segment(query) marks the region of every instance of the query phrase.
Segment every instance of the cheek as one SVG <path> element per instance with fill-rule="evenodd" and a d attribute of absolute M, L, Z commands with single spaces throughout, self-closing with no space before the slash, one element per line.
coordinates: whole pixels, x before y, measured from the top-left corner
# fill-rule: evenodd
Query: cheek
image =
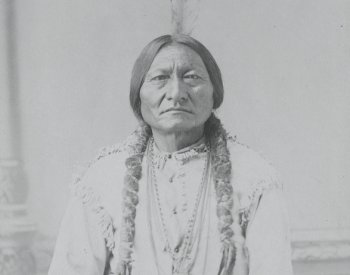
<path fill-rule="evenodd" d="M 150 111 L 151 108 L 147 101 L 147 99 L 140 97 L 141 104 L 140 105 L 141 113 L 143 117 L 143 118 L 148 117 L 151 112 Z"/>
<path fill-rule="evenodd" d="M 157 105 L 156 100 L 157 99 L 152 98 L 155 96 L 152 96 L 152 92 L 150 91 L 146 88 L 140 90 L 140 104 L 141 113 L 143 118 L 147 123 L 153 116 L 153 112 L 156 108 Z"/>
<path fill-rule="evenodd" d="M 141 109 L 145 109 L 146 107 L 150 106 L 150 93 L 147 88 L 142 87 L 140 91 L 140 97 Z"/>
<path fill-rule="evenodd" d="M 144 87 L 143 85 L 140 91 L 140 97 L 141 105 L 144 105 L 149 107 L 150 108 L 157 106 L 158 99 L 157 95 L 158 93 L 156 92 L 154 87 L 152 87 L 145 85 Z"/>
<path fill-rule="evenodd" d="M 198 97 L 197 99 L 199 107 L 200 108 L 201 108 L 203 112 L 208 111 L 206 112 L 211 112 L 213 108 L 214 103 L 213 90 L 212 88 L 208 88 L 204 90 L 203 90 L 198 93 Z"/>

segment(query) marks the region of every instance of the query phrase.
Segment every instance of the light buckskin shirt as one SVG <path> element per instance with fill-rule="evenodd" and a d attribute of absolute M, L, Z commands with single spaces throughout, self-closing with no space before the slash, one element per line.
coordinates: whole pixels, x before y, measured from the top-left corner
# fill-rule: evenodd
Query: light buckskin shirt
<path fill-rule="evenodd" d="M 117 146 L 103 151 L 97 159 L 77 181 L 73 187 L 72 197 L 63 219 L 57 240 L 55 251 L 48 275 L 100 275 L 115 274 L 118 258 L 119 236 L 119 226 L 121 214 L 123 179 L 126 171 L 125 160 L 128 155 L 127 146 Z M 258 154 L 244 145 L 230 139 L 228 145 L 232 166 L 232 183 L 234 190 L 233 225 L 235 234 L 234 239 L 237 249 L 237 257 L 233 275 L 292 275 L 288 219 L 282 187 L 273 168 Z M 194 204 L 203 173 L 206 156 L 206 152 L 200 152 L 195 156 L 180 162 L 173 157 L 155 168 L 157 182 L 162 199 L 161 207 L 164 212 L 168 240 L 173 249 L 183 236 L 189 216 L 193 213 Z M 158 215 L 159 209 L 150 193 L 148 175 L 148 158 L 144 156 L 142 177 L 139 183 L 139 202 L 137 206 L 135 243 L 132 266 L 132 275 L 172 275 L 172 258 L 165 250 L 164 232 Z M 218 275 L 222 255 L 220 237 L 216 212 L 216 197 L 214 184 L 209 170 L 208 180 L 204 187 L 199 205 L 193 232 L 193 246 L 189 255 L 191 268 L 188 274 L 195 275 Z M 174 153 L 179 155 L 198 146 L 202 146 L 203 139 L 197 144 Z M 187 202 L 187 211 L 182 211 L 184 201 Z M 156 155 L 163 154 L 156 149 Z"/>

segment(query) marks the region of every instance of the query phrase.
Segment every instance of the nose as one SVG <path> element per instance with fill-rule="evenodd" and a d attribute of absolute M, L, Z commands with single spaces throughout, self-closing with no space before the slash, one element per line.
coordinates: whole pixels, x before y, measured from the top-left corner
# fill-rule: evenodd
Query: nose
<path fill-rule="evenodd" d="M 181 78 L 174 76 L 176 77 L 171 78 L 166 96 L 167 100 L 172 101 L 174 101 L 175 105 L 177 103 L 181 103 L 185 102 L 188 98 L 188 88 Z"/>

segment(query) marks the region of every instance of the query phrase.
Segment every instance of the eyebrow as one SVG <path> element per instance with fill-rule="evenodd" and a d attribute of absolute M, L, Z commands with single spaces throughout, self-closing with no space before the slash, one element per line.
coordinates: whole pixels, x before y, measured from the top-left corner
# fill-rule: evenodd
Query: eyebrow
<path fill-rule="evenodd" d="M 151 68 L 147 73 L 147 74 L 150 73 L 155 73 L 159 72 L 161 73 L 168 72 L 172 71 L 172 68 L 168 67 L 163 67 L 165 68 L 159 68 L 152 70 Z"/>
<path fill-rule="evenodd" d="M 186 73 L 192 71 L 200 72 L 205 73 L 206 73 L 206 69 L 199 66 L 184 66 L 186 67 L 181 67 L 180 70 L 181 73 Z M 158 68 L 153 70 L 151 68 L 147 73 L 147 75 L 157 73 L 168 73 L 173 71 L 173 68 L 169 66 L 169 67 Z"/>
<path fill-rule="evenodd" d="M 184 65 L 186 66 L 181 67 L 181 72 L 186 73 L 190 71 L 196 71 L 194 72 L 205 73 L 203 74 L 207 73 L 207 70 L 204 64 L 204 67 L 198 64 L 195 64 L 191 63 L 189 64 Z"/>
<path fill-rule="evenodd" d="M 150 70 L 148 71 L 145 76 L 145 79 L 150 79 L 160 74 L 165 74 L 169 73 L 169 70 L 160 68 L 158 68 L 152 71 L 153 70 Z"/>
<path fill-rule="evenodd" d="M 184 75 L 187 73 L 192 71 L 197 73 L 204 77 L 209 74 L 206 69 L 206 68 L 197 64 L 194 64 L 191 62 L 192 63 L 180 65 L 180 67 L 177 67 L 177 72 L 180 72 L 180 74 Z M 155 64 L 159 67 L 153 69 L 153 71 L 151 67 L 146 75 L 146 78 L 151 78 L 156 75 L 159 74 L 167 74 L 172 73 L 173 70 L 175 66 L 171 66 L 170 64 L 164 64 L 164 66 L 159 65 Z"/>

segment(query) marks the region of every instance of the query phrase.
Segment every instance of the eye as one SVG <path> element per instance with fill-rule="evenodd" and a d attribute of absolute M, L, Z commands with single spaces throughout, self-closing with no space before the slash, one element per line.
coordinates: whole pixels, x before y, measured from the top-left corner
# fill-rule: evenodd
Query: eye
<path fill-rule="evenodd" d="M 150 80 L 155 81 L 160 81 L 165 80 L 170 78 L 170 76 L 168 75 L 158 75 L 154 77 Z"/>
<path fill-rule="evenodd" d="M 195 74 L 188 74 L 183 77 L 186 79 L 191 79 L 195 80 L 200 79 L 200 76 L 199 76 Z"/>

